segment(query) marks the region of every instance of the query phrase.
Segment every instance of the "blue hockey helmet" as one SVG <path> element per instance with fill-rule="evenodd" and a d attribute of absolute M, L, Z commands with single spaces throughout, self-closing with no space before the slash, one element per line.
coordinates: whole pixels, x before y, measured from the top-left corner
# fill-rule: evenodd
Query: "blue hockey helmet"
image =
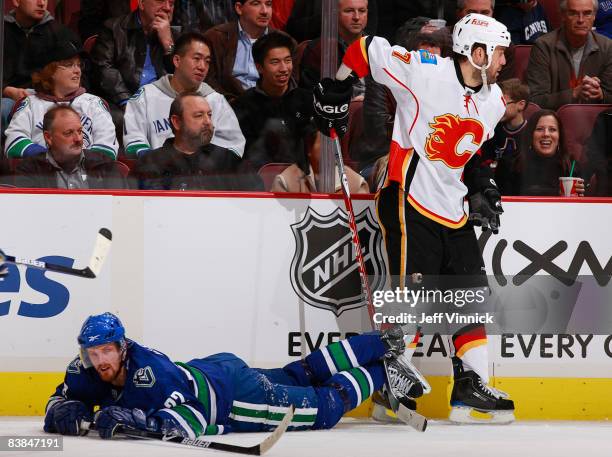
<path fill-rule="evenodd" d="M 125 329 L 119 318 L 110 312 L 106 312 L 102 314 L 89 316 L 84 323 L 77 338 L 80 348 L 82 362 L 86 368 L 90 367 L 91 363 L 87 354 L 86 349 L 92 347 L 114 342 L 118 343 L 122 351 L 126 349 Z"/>
<path fill-rule="evenodd" d="M 122 342 L 125 337 L 125 328 L 117 316 L 109 312 L 106 312 L 102 314 L 89 316 L 84 323 L 78 337 L 78 343 L 83 348 L 87 348 L 113 342 Z"/>

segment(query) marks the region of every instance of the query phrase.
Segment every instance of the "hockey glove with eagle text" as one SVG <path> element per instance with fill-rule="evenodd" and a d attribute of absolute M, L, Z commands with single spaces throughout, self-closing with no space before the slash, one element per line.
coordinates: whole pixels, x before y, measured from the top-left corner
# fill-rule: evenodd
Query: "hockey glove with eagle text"
<path fill-rule="evenodd" d="M 313 89 L 313 99 L 315 119 L 318 128 L 325 136 L 331 136 L 330 131 L 334 128 L 338 136 L 342 137 L 348 131 L 348 122 L 349 106 L 352 95 L 352 85 L 354 78 L 350 76 L 346 79 L 342 81 L 329 78 L 322 79 Z"/>

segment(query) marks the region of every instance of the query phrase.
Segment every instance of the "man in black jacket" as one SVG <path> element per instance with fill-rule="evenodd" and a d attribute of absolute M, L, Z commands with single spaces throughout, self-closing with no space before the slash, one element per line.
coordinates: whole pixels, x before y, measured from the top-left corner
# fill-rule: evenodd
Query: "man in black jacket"
<path fill-rule="evenodd" d="M 172 58 L 174 42 L 180 33 L 180 28 L 171 27 L 174 5 L 172 0 L 140 0 L 138 9 L 131 13 L 107 21 L 96 41 L 91 55 L 99 87 L 107 101 L 117 106 L 123 107 L 129 98 L 133 94 L 143 85 L 152 82 L 173 71 Z"/>
<path fill-rule="evenodd" d="M 73 108 L 63 105 L 59 105 L 50 109 L 44 116 L 42 128 L 48 151 L 46 153 L 22 159 L 16 169 L 15 183 L 16 187 L 39 188 L 80 189 L 122 189 L 128 187 L 117 163 L 101 152 L 87 150 L 83 150 L 83 130 L 79 114 Z"/>
<path fill-rule="evenodd" d="M 175 137 L 167 140 L 162 147 L 154 150 L 141 157 L 136 168 L 136 173 L 139 178 L 141 188 L 149 190 L 262 190 L 261 181 L 236 154 L 229 150 L 210 143 L 214 130 L 211 109 L 205 97 L 195 92 L 189 92 L 177 96 L 170 107 L 170 123 Z"/>
<path fill-rule="evenodd" d="M 309 169 L 304 141 L 310 135 L 312 139 L 317 131 L 312 121 L 313 110 L 312 95 L 310 91 L 297 87 L 291 76 L 293 68 L 292 56 L 295 49 L 295 41 L 285 33 L 274 31 L 260 38 L 253 46 L 253 57 L 260 76 L 256 86 L 248 90 L 234 102 L 233 106 L 246 142 L 244 158 L 250 161 L 257 169 L 268 163 L 297 163 L 305 172 Z"/>
<path fill-rule="evenodd" d="M 67 42 L 79 43 L 79 39 L 73 32 L 56 22 L 51 14 L 46 10 L 47 0 L 20 0 L 15 8 L 4 16 L 4 47 L 2 93 L 2 129 L 4 130 L 8 116 L 15 102 L 28 95 L 26 89 L 32 87 L 31 74 L 41 69 L 47 61 L 47 55 L 61 42 Z"/>

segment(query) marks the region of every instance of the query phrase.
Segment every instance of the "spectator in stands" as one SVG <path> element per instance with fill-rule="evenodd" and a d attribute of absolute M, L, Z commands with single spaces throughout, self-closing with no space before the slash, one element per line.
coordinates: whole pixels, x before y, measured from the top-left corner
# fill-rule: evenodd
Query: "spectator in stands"
<path fill-rule="evenodd" d="M 78 37 L 71 31 L 54 20 L 53 16 L 46 10 L 48 0 L 20 0 L 14 2 L 15 8 L 8 13 L 4 15 L 4 31 L 2 97 L 2 129 L 6 127 L 9 114 L 17 101 L 30 94 L 26 89 L 33 87 L 31 77 L 32 73 L 41 69 L 47 61 L 47 55 L 56 47 L 59 42 L 70 41 L 78 44 Z"/>
<path fill-rule="evenodd" d="M 377 159 L 388 153 L 392 134 L 396 104 L 395 100 L 390 90 L 385 86 L 374 81 L 371 76 L 366 76 L 365 81 L 366 88 L 363 107 L 364 125 L 369 126 L 364 131 L 354 150 L 349 151 L 351 158 L 359 163 L 359 168 L 364 176 L 369 177 L 372 166 Z M 437 55 L 449 55 L 451 47 L 451 37 L 447 28 L 438 29 L 430 25 L 430 18 L 418 17 L 408 20 L 398 31 L 396 41 L 399 45 L 409 50 L 423 49 Z"/>
<path fill-rule="evenodd" d="M 269 32 L 269 25 L 272 15 L 272 0 L 233 0 L 235 9 L 239 20 L 216 26 L 207 31 L 205 35 L 212 48 L 212 59 L 208 79 L 209 83 L 217 90 L 227 97 L 230 102 L 247 90 L 255 86 L 259 77 L 252 53 L 253 42 Z"/>
<path fill-rule="evenodd" d="M 556 113 L 550 110 L 542 110 L 532 115 L 528 122 L 521 143 L 519 152 L 514 162 L 511 180 L 507 187 L 510 195 L 547 196 L 560 196 L 559 177 L 569 177 L 573 167 L 573 177 L 581 176 L 577 165 L 573 166 L 568 152 L 564 147 L 564 136 L 563 127 Z M 584 182 L 581 178 L 577 186 L 578 195 L 583 195 L 585 190 Z"/>
<path fill-rule="evenodd" d="M 541 36 L 547 33 L 551 30 L 544 8 L 537 0 L 530 0 L 520 3 L 510 0 L 505 2 L 499 2 L 494 13 L 495 18 L 507 26 L 508 30 L 511 34 L 511 42 L 516 45 L 531 45 Z"/>
<path fill-rule="evenodd" d="M 258 40 L 253 46 L 253 55 L 260 77 L 256 87 L 248 90 L 234 102 L 233 106 L 243 133 L 246 139 L 245 156 L 257 169 L 269 162 L 296 163 L 304 170 L 308 170 L 304 141 L 308 135 L 314 135 L 316 130 L 312 121 L 312 92 L 298 88 L 292 78 L 292 59 L 296 46 L 295 41 L 285 33 L 276 31 L 268 34 Z"/>
<path fill-rule="evenodd" d="M 457 18 L 457 0 L 443 0 L 442 2 L 427 0 L 385 0 L 378 3 L 378 25 L 376 35 L 386 38 L 390 43 L 395 44 L 396 42 L 397 31 L 408 21 L 417 17 L 427 17 L 444 19 L 451 30 Z"/>
<path fill-rule="evenodd" d="M 296 164 L 292 164 L 281 173 L 275 177 L 270 192 L 277 192 L 304 193 L 313 193 L 318 192 L 319 184 L 319 170 L 321 145 L 320 140 L 321 136 L 318 134 L 312 138 L 315 143 L 308 146 L 309 153 L 309 167 L 306 172 Z M 368 184 L 364 178 L 349 167 L 345 165 L 345 171 L 349 187 L 350 194 L 365 193 L 369 193 L 369 188 Z M 337 166 L 334 166 L 335 171 L 334 182 L 334 193 L 342 193 L 341 182 Z"/>
<path fill-rule="evenodd" d="M 597 32 L 611 39 L 612 39 L 612 0 L 600 0 L 596 18 L 595 21 L 595 25 Z"/>
<path fill-rule="evenodd" d="M 212 144 L 214 129 L 211 109 L 205 97 L 195 92 L 188 92 L 177 96 L 171 104 L 169 117 L 174 137 L 168 138 L 162 147 L 154 150 L 141 157 L 136 168 L 136 173 L 140 181 L 140 187 L 144 189 L 172 190 L 261 190 L 261 182 L 254 173 L 245 173 L 245 165 L 237 155 L 229 150 Z"/>
<path fill-rule="evenodd" d="M 138 9 L 128 14 L 110 20 L 106 22 L 97 39 L 91 55 L 102 95 L 115 107 L 124 107 L 131 95 L 144 85 L 153 82 L 173 70 L 172 59 L 174 43 L 181 30 L 170 25 L 173 13 L 173 0 L 139 0 Z M 115 122 L 121 122 L 121 117 L 114 108 Z"/>
<path fill-rule="evenodd" d="M 213 26 L 233 20 L 234 12 L 232 0 L 174 0 L 174 13 L 172 19 L 172 25 L 181 27 L 183 31 L 190 31 L 195 30 L 204 31 Z M 132 9 L 138 8 L 138 0 L 82 0 L 79 22 L 79 30 L 83 41 L 91 36 L 99 34 L 106 20 L 128 14 Z"/>
<path fill-rule="evenodd" d="M 600 113 L 597 118 L 595 124 L 592 134 L 587 144 L 586 152 L 588 161 L 588 167 L 591 172 L 584 175 L 587 176 L 595 174 L 597 181 L 597 190 L 596 192 L 598 196 L 612 196 L 612 109 L 608 109 Z"/>
<path fill-rule="evenodd" d="M 199 31 L 204 32 L 210 28 L 218 25 L 233 21 L 236 15 L 233 0 L 201 0 L 197 1 L 183 0 L 177 1 L 180 24 L 190 30 L 195 29 L 195 21 L 199 20 Z"/>
<path fill-rule="evenodd" d="M 215 91 L 207 84 L 203 82 L 207 75 L 211 58 L 210 49 L 203 35 L 198 32 L 190 32 L 180 36 L 176 42 L 173 56 L 174 74 L 164 76 L 152 83 L 142 87 L 127 103 L 124 120 L 124 144 L 127 156 L 137 156 L 162 146 L 167 138 L 172 137 L 172 125 L 168 117 L 171 103 L 179 93 L 196 92 L 205 97 L 212 111 L 212 118 L 215 128 L 211 144 L 231 150 L 239 157 L 243 156 L 245 140 L 234 112 L 224 96 Z"/>
<path fill-rule="evenodd" d="M 273 0 L 273 7 L 272 18 L 270 24 L 272 27 L 278 30 L 285 31 L 286 26 L 290 16 L 295 4 L 295 0 Z"/>
<path fill-rule="evenodd" d="M 321 34 L 321 24 L 322 0 L 296 0 L 286 26 L 286 31 L 299 43 L 308 40 L 312 40 L 320 38 Z M 377 4 L 380 0 L 369 0 L 367 7 L 368 9 L 368 15 L 365 35 L 374 35 L 377 31 L 377 16 L 378 6 Z M 391 0 L 382 0 L 384 3 Z M 338 8 L 342 8 L 339 3 Z"/>
<path fill-rule="evenodd" d="M 129 14 L 130 12 L 131 0 L 81 0 L 81 7 L 79 15 L 78 27 L 81 38 L 84 43 L 89 37 L 100 34 L 106 20 Z"/>
<path fill-rule="evenodd" d="M 538 39 L 532 50 L 527 71 L 527 78 L 531 93 L 532 100 L 543 108 L 556 109 L 566 103 L 612 103 L 612 40 L 592 31 L 598 0 L 562 0 L 560 4 L 563 24 L 560 28 Z"/>
<path fill-rule="evenodd" d="M 468 14 L 474 13 L 481 14 L 486 16 L 493 17 L 493 14 L 495 6 L 495 0 L 457 0 L 457 19 L 460 19 Z"/>
<path fill-rule="evenodd" d="M 64 105 L 59 105 L 50 109 L 44 116 L 42 128 L 44 137 L 47 144 L 47 153 L 25 158 L 18 165 L 16 169 L 15 183 L 17 187 L 75 189 L 108 189 L 127 188 L 127 183 L 120 171 L 118 163 L 102 152 L 83 149 L 83 129 L 80 116 L 72 107 Z"/>
<path fill-rule="evenodd" d="M 338 50 L 337 57 L 339 66 L 346 51 L 349 45 L 363 36 L 365 28 L 368 22 L 368 0 L 338 0 Z M 294 76 L 298 81 L 300 87 L 310 90 L 321 80 L 321 39 L 317 38 L 309 41 L 304 49 L 300 60 L 296 64 L 294 70 Z M 362 100 L 365 90 L 365 82 L 363 79 L 353 85 L 353 97 L 360 97 Z"/>
<path fill-rule="evenodd" d="M 529 98 L 529 88 L 516 77 L 499 83 L 506 103 L 506 111 L 500 122 L 495 129 L 493 138 L 485 142 L 482 146 L 482 165 L 493 169 L 495 179 L 502 195 L 506 195 L 512 190 L 505 188 L 511 180 L 512 165 L 518 153 L 521 142 L 521 135 L 525 130 L 527 123 L 524 117 L 524 112 L 527 106 Z"/>
<path fill-rule="evenodd" d="M 47 62 L 39 72 L 35 72 L 32 76 L 35 93 L 24 98 L 16 109 L 6 133 L 5 151 L 8 157 L 18 158 L 36 155 L 47 151 L 46 144 L 42 129 L 44 115 L 52 107 L 58 105 L 69 105 L 80 115 L 83 131 L 84 148 L 104 153 L 113 159 L 117 156 L 118 146 L 113 122 L 106 103 L 98 97 L 88 93 L 81 85 L 81 48 L 70 41 L 60 43 L 45 56 Z"/>

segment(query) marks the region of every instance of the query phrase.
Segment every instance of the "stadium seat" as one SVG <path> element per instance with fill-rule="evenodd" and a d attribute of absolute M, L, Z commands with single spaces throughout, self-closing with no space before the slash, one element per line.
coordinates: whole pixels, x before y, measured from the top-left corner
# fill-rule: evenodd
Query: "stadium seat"
<path fill-rule="evenodd" d="M 58 0 L 56 3 L 56 7 L 55 15 L 57 20 L 61 23 L 75 32 L 78 33 L 78 21 L 80 14 L 81 4 L 81 0 Z"/>
<path fill-rule="evenodd" d="M 120 161 L 116 161 L 119 171 L 123 177 L 127 179 L 130 173 L 130 167 L 124 163 Z"/>
<path fill-rule="evenodd" d="M 92 35 L 86 39 L 83 45 L 83 50 L 88 54 L 90 54 L 96 42 L 98 35 Z"/>
<path fill-rule="evenodd" d="M 512 71 L 513 72 L 513 76 L 519 79 L 523 82 L 527 81 L 526 77 L 526 73 L 527 69 L 532 48 L 532 45 L 518 45 L 513 47 L 514 51 L 514 59 Z"/>
<path fill-rule="evenodd" d="M 282 173 L 285 169 L 291 165 L 290 163 L 269 163 L 259 168 L 258 174 L 261 178 L 263 182 L 265 191 L 270 191 L 274 181 L 274 179 L 278 174 Z"/>
<path fill-rule="evenodd" d="M 23 159 L 10 158 L 8 160 L 9 164 L 9 168 L 13 174 L 14 173 L 15 173 L 17 166 L 20 162 Z"/>
<path fill-rule="evenodd" d="M 119 157 L 117 160 L 127 167 L 131 170 L 133 170 L 138 162 L 138 159 L 129 159 L 127 158 L 123 155 L 119 155 Z"/>
<path fill-rule="evenodd" d="M 540 0 L 540 3 L 543 7 L 546 13 L 547 18 L 550 25 L 553 29 L 558 29 L 561 25 L 561 13 L 559 3 L 561 2 L 558 0 Z"/>
<path fill-rule="evenodd" d="M 535 113 L 541 109 L 541 108 L 538 104 L 531 102 L 529 102 L 526 107 L 523 114 L 525 120 L 527 120 Z"/>
<path fill-rule="evenodd" d="M 582 162 L 586 159 L 584 152 L 585 145 L 591 135 L 597 115 L 601 112 L 612 107 L 612 105 L 598 104 L 569 104 L 560 107 L 557 112 L 562 124 L 565 136 L 565 145 L 572 158 Z"/>

